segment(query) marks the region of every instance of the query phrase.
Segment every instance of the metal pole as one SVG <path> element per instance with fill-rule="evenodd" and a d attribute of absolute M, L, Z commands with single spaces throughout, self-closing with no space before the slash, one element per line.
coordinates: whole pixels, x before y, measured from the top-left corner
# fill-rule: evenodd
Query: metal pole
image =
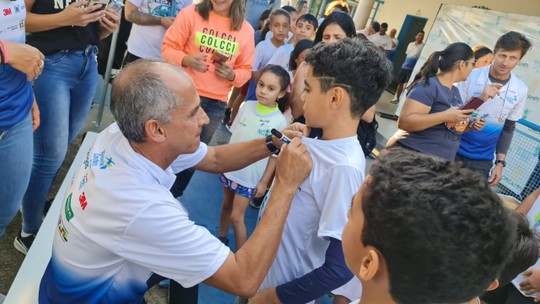
<path fill-rule="evenodd" d="M 114 61 L 115 51 L 117 43 L 118 35 L 119 30 L 117 29 L 112 35 L 110 48 L 107 63 L 106 70 L 104 76 L 104 83 L 101 94 L 99 107 L 96 121 L 95 123 L 96 127 L 100 127 L 102 122 L 103 114 L 105 106 L 105 100 L 109 84 L 113 62 Z"/>

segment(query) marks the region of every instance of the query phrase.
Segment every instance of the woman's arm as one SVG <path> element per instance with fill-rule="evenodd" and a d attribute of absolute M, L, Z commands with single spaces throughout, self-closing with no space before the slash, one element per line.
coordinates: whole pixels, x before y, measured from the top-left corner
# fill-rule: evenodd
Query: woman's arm
<path fill-rule="evenodd" d="M 88 3 L 84 1 L 73 2 L 62 11 L 54 14 L 37 14 L 32 12 L 32 8 L 36 0 L 25 0 L 25 4 L 27 12 L 26 23 L 26 31 L 31 33 L 36 32 L 42 32 L 66 26 L 79 26 L 84 27 L 90 23 L 98 21 L 105 16 L 105 10 L 99 10 L 102 6 L 98 4 L 90 7 L 84 7 Z"/>
<path fill-rule="evenodd" d="M 454 122 L 456 123 L 468 119 L 474 110 L 460 110 L 456 108 L 448 108 L 447 110 L 435 113 L 429 113 L 432 107 L 407 97 L 398 120 L 398 127 L 403 130 L 409 132 L 418 132 L 446 122 Z"/>

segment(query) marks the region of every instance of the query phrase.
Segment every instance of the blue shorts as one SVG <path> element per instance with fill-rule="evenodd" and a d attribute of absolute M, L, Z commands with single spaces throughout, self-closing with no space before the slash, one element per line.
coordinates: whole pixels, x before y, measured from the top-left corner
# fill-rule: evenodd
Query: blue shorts
<path fill-rule="evenodd" d="M 253 198 L 253 196 L 255 193 L 255 189 L 253 188 L 246 187 L 235 182 L 229 179 L 223 174 L 222 173 L 219 177 L 224 186 L 236 194 L 249 198 Z"/>

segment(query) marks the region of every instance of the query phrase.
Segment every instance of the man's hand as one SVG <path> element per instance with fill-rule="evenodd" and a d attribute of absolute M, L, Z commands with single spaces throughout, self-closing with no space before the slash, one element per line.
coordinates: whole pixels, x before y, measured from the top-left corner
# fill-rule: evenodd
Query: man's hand
<path fill-rule="evenodd" d="M 275 181 L 277 183 L 279 182 L 289 186 L 297 187 L 306 179 L 310 172 L 313 164 L 310 154 L 306 147 L 299 138 L 293 138 L 290 144 L 283 145 L 277 161 L 277 165 Z"/>
<path fill-rule="evenodd" d="M 32 126 L 32 131 L 34 131 L 39 127 L 40 123 L 40 113 L 38 105 L 34 96 L 33 106 L 32 104 L 31 110 Z"/>
<path fill-rule="evenodd" d="M 161 25 L 166 29 L 168 29 L 174 22 L 174 17 L 162 17 L 161 20 Z"/>
<path fill-rule="evenodd" d="M 520 283 L 520 289 L 528 295 L 531 295 L 535 293 L 540 292 L 540 269 L 530 269 L 526 271 L 522 274 L 528 277 L 527 279 Z M 540 294 L 535 297 L 535 301 L 538 302 L 540 301 Z"/>
<path fill-rule="evenodd" d="M 258 292 L 254 297 L 249 299 L 248 303 L 251 304 L 281 304 L 281 303 L 277 295 L 275 288 L 268 288 L 270 289 L 265 289 Z"/>
<path fill-rule="evenodd" d="M 284 135 L 291 139 L 296 138 L 301 138 L 305 136 L 309 135 L 311 129 L 304 124 L 298 123 L 294 123 L 292 124 L 291 124 L 281 131 Z M 281 150 L 281 147 L 284 143 L 280 140 L 273 136 L 272 141 L 277 148 Z"/>
<path fill-rule="evenodd" d="M 192 55 L 189 55 L 184 57 L 182 63 L 182 65 L 192 69 L 193 70 L 203 73 L 207 72 L 209 68 L 209 64 L 206 63 L 206 58 L 207 60 L 208 55 L 202 54 L 196 54 Z"/>
<path fill-rule="evenodd" d="M 491 171 L 490 175 L 488 179 L 488 182 L 490 186 L 497 186 L 502 178 L 503 166 L 501 163 L 499 163 L 495 165 L 495 166 Z"/>
<path fill-rule="evenodd" d="M 489 99 L 491 99 L 499 95 L 500 91 L 500 89 L 504 86 L 501 84 L 497 83 L 493 83 L 485 87 L 480 98 L 485 101 L 486 101 Z"/>
<path fill-rule="evenodd" d="M 37 78 L 41 73 L 44 66 L 44 55 L 36 48 L 25 44 L 6 41 L 7 52 L 9 55 L 8 60 L 8 64 L 15 69 L 27 75 L 27 79 L 30 81 Z"/>

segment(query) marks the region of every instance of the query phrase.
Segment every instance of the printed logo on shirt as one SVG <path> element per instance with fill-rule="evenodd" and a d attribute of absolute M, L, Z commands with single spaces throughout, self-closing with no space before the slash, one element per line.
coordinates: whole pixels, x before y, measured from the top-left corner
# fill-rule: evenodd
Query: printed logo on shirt
<path fill-rule="evenodd" d="M 258 134 L 262 137 L 265 137 L 271 134 L 270 130 L 268 129 L 259 129 L 257 130 Z"/>
<path fill-rule="evenodd" d="M 90 164 L 89 160 L 90 156 L 90 151 L 88 151 L 85 159 L 83 163 L 84 165 L 84 169 L 87 169 L 88 168 Z"/>
<path fill-rule="evenodd" d="M 72 194 L 73 193 L 70 193 L 66 200 L 65 205 L 65 216 L 68 222 L 74 217 L 74 214 L 71 206 Z"/>
<path fill-rule="evenodd" d="M 12 15 L 12 9 L 10 8 L 6 8 L 4 9 L 3 10 L 3 16 L 7 16 Z"/>
<path fill-rule="evenodd" d="M 81 190 L 86 184 L 88 180 L 88 174 L 86 173 L 81 180 L 79 186 L 79 190 Z"/>
<path fill-rule="evenodd" d="M 94 167 L 98 167 L 101 169 L 105 169 L 111 167 L 115 164 L 111 157 L 106 157 L 105 152 L 107 151 L 103 150 L 102 152 L 98 153 L 94 153 L 93 156 L 90 166 Z"/>
<path fill-rule="evenodd" d="M 67 242 L 68 240 L 68 236 L 69 234 L 67 230 L 60 219 L 58 222 L 58 232 L 60 237 L 61 237 L 64 242 Z"/>
<path fill-rule="evenodd" d="M 88 201 L 87 200 L 84 192 L 83 191 L 79 197 L 79 201 L 81 209 L 84 211 L 88 204 Z"/>
<path fill-rule="evenodd" d="M 202 32 L 197 32 L 195 38 L 195 44 L 200 46 L 200 52 L 205 53 L 209 53 L 213 51 L 219 51 L 233 56 L 237 54 L 239 49 L 239 45 L 236 41 L 236 37 L 232 35 L 223 32 L 221 33 L 212 29 L 204 28 Z"/>
<path fill-rule="evenodd" d="M 148 6 L 147 4 L 148 11 L 151 15 L 155 16 L 166 17 L 175 17 L 182 8 L 186 6 L 184 1 L 180 1 L 176 0 L 177 1 L 163 0 L 156 0 L 152 1 L 148 1 Z"/>

